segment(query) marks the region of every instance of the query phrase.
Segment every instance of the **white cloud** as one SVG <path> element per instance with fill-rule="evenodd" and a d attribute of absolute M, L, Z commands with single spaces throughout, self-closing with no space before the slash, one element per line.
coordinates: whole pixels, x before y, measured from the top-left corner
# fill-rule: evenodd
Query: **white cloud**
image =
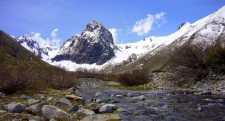
<path fill-rule="evenodd" d="M 57 34 L 58 31 L 60 31 L 56 28 L 52 31 L 51 36 L 52 38 L 56 38 Z"/>
<path fill-rule="evenodd" d="M 118 39 L 117 36 L 118 38 L 118 30 L 115 28 L 110 28 L 109 30 L 111 33 L 113 37 L 114 43 L 117 43 Z"/>
<path fill-rule="evenodd" d="M 31 32 L 31 37 L 32 39 L 37 41 L 42 44 L 43 44 L 43 47 L 46 43 L 57 47 L 59 47 L 61 43 L 61 39 L 57 37 L 57 32 L 60 31 L 56 28 L 57 29 L 53 29 L 52 33 L 51 31 L 51 35 L 50 40 L 48 36 L 46 39 L 42 37 L 40 33 Z"/>
<path fill-rule="evenodd" d="M 162 13 L 154 14 L 156 15 L 147 14 L 147 18 L 142 19 L 137 21 L 133 27 L 132 30 L 132 32 L 136 33 L 139 36 L 144 35 L 149 33 L 151 30 L 154 24 L 156 24 L 159 28 L 161 25 L 162 24 L 166 23 L 165 14 L 167 13 L 163 12 L 160 12 Z"/>
<path fill-rule="evenodd" d="M 164 18 L 166 13 L 164 12 L 160 12 L 162 13 L 159 13 L 155 15 L 155 19 L 163 19 Z"/>

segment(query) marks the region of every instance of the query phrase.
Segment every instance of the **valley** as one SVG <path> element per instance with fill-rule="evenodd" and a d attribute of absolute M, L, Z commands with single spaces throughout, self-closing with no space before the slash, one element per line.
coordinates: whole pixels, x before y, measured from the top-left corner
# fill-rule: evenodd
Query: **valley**
<path fill-rule="evenodd" d="M 17 37 L 11 35 L 3 30 L 0 31 L 0 121 L 197 121 L 201 120 L 206 121 L 225 121 L 225 13 L 225 5 L 213 13 L 193 23 L 183 22 L 174 33 L 167 36 L 154 36 L 146 37 L 139 41 L 133 43 L 117 44 L 111 28 L 109 29 L 97 20 L 93 20 L 84 27 L 83 31 L 78 34 L 75 34 L 59 46 L 52 45 L 43 39 L 38 39 L 27 34 Z M 157 20 L 165 13 L 163 13 L 148 17 Z M 56 39 L 56 34 L 53 30 L 51 34 L 52 39 Z M 59 29 L 54 29 L 56 33 Z M 134 23 L 138 25 L 140 22 Z"/>

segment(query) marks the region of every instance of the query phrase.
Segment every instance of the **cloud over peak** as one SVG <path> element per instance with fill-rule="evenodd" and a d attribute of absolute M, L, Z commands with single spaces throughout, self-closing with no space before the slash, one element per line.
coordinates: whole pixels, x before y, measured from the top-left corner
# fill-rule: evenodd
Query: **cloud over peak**
<path fill-rule="evenodd" d="M 149 33 L 151 30 L 154 24 L 157 24 L 158 27 L 162 26 L 160 25 L 166 23 L 165 14 L 167 13 L 163 12 L 161 12 L 154 15 L 148 14 L 147 13 L 147 17 L 143 19 L 138 20 L 134 25 L 132 29 L 132 32 L 136 33 L 139 36 L 141 36 Z"/>
<path fill-rule="evenodd" d="M 109 30 L 111 33 L 113 37 L 114 43 L 117 43 L 118 39 L 117 40 L 118 34 L 119 31 L 115 28 L 110 28 Z"/>

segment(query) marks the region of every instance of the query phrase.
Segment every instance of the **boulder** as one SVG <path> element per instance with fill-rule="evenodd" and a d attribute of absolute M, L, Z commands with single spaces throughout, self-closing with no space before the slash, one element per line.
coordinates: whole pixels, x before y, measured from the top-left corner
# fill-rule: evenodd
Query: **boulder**
<path fill-rule="evenodd" d="M 115 111 L 115 110 L 119 108 L 115 105 L 113 104 L 106 104 L 104 105 L 99 108 L 99 112 L 102 113 L 111 113 Z"/>
<path fill-rule="evenodd" d="M 35 99 L 29 99 L 28 102 L 29 105 L 31 105 L 41 102 L 39 100 Z"/>
<path fill-rule="evenodd" d="M 72 107 L 73 105 L 72 104 L 68 99 L 64 98 L 60 98 L 58 101 L 57 99 L 56 106 L 58 106 L 62 104 L 68 105 L 68 106 Z"/>
<path fill-rule="evenodd" d="M 23 113 L 21 112 L 25 111 L 25 106 L 23 104 L 19 103 L 11 102 L 13 103 L 7 104 L 7 107 L 6 105 L 7 110 L 13 113 Z"/>
<path fill-rule="evenodd" d="M 54 106 L 50 105 L 44 105 L 42 108 L 43 117 L 49 120 L 52 119 L 56 119 L 60 120 L 61 119 L 65 120 L 69 120 L 71 116 L 66 112 Z"/>
<path fill-rule="evenodd" d="M 39 113 L 43 110 L 42 109 L 43 106 L 49 104 L 44 102 L 43 102 L 41 103 L 35 104 L 29 107 L 28 110 L 31 112 L 37 114 L 35 113 Z"/>
<path fill-rule="evenodd" d="M 77 112 L 79 108 L 79 106 L 75 105 L 71 107 L 68 111 L 69 112 Z"/>
<path fill-rule="evenodd" d="M 101 92 L 97 92 L 95 95 L 96 102 L 100 103 L 104 102 L 108 102 L 109 100 L 109 96 L 105 93 Z"/>
<path fill-rule="evenodd" d="M 94 111 L 87 109 L 82 109 L 77 111 L 77 115 L 81 117 L 86 117 L 87 115 L 91 115 L 95 114 Z"/>

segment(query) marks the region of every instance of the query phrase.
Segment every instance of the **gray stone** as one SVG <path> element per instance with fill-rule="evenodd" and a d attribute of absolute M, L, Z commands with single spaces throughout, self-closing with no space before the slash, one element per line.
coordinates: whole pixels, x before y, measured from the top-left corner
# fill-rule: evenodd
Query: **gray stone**
<path fill-rule="evenodd" d="M 46 120 L 42 117 L 36 116 L 31 116 L 30 118 L 29 116 L 29 121 L 44 121 Z"/>
<path fill-rule="evenodd" d="M 21 94 L 20 99 L 27 100 L 31 98 L 30 96 L 22 95 Z"/>
<path fill-rule="evenodd" d="M 56 121 L 58 120 L 52 119 L 49 121 Z"/>
<path fill-rule="evenodd" d="M 4 93 L 0 92 L 0 96 L 1 98 L 5 98 L 6 95 Z"/>
<path fill-rule="evenodd" d="M 13 102 L 9 104 L 8 103 L 6 107 L 8 111 L 12 112 L 13 113 L 20 113 L 24 111 L 25 111 L 25 106 L 23 104 L 19 103 L 18 103 Z"/>
<path fill-rule="evenodd" d="M 4 110 L 0 110 L 0 115 L 2 113 L 6 113 L 6 111 Z"/>
<path fill-rule="evenodd" d="M 111 113 L 115 111 L 115 110 L 119 108 L 115 105 L 113 104 L 106 104 L 104 105 L 99 108 L 99 112 L 102 113 Z"/>
<path fill-rule="evenodd" d="M 29 105 L 31 105 L 41 102 L 39 100 L 35 99 L 29 99 L 28 102 Z"/>
<path fill-rule="evenodd" d="M 108 102 L 109 100 L 109 96 L 105 93 L 101 92 L 97 92 L 95 95 L 96 102 L 100 103 L 104 102 Z"/>
<path fill-rule="evenodd" d="M 133 93 L 127 93 L 127 97 L 133 97 Z"/>
<path fill-rule="evenodd" d="M 42 100 L 46 99 L 46 96 L 42 94 L 38 94 L 37 96 Z"/>
<path fill-rule="evenodd" d="M 42 108 L 43 106 L 48 104 L 49 103 L 41 102 L 43 103 L 36 104 L 29 107 L 30 111 L 33 113 L 38 113 L 42 111 Z"/>
<path fill-rule="evenodd" d="M 91 115 L 95 114 L 95 112 L 91 110 L 87 109 L 82 109 L 80 110 L 79 111 L 78 109 L 77 114 L 82 117 L 86 117 L 87 115 Z"/>
<path fill-rule="evenodd" d="M 117 120 L 121 120 L 121 117 L 119 115 L 115 114 L 95 114 L 93 115 L 89 115 L 81 120 L 82 121 L 104 121 Z"/>
<path fill-rule="evenodd" d="M 143 100 L 145 100 L 145 96 L 144 95 L 140 95 L 139 97 L 138 95 L 138 99 Z"/>
<path fill-rule="evenodd" d="M 69 114 L 62 110 L 54 106 L 50 105 L 44 105 L 42 108 L 43 117 L 49 120 L 52 119 L 64 119 L 69 120 L 71 116 Z"/>
<path fill-rule="evenodd" d="M 52 101 L 53 99 L 53 97 L 49 97 L 48 96 L 47 101 Z"/>
<path fill-rule="evenodd" d="M 72 104 L 68 99 L 64 98 L 60 98 L 56 103 L 56 106 L 60 106 L 58 105 L 64 104 L 72 107 L 73 105 Z"/>
<path fill-rule="evenodd" d="M 69 112 L 77 112 L 79 108 L 79 106 L 75 105 L 71 107 L 68 111 Z"/>

